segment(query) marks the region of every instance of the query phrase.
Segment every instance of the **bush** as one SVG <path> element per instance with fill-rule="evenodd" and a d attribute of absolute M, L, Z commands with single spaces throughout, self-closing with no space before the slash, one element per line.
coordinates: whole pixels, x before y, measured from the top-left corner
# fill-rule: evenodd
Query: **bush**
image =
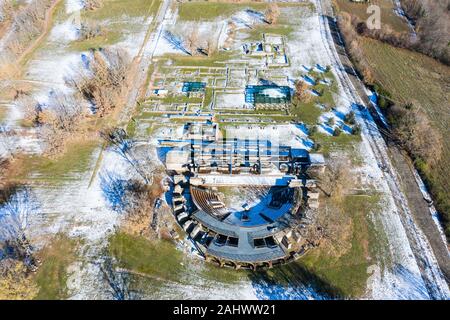
<path fill-rule="evenodd" d="M 93 50 L 89 63 L 89 70 L 85 70 L 73 78 L 67 80 L 68 84 L 74 88 L 82 97 L 92 103 L 96 108 L 96 113 L 101 117 L 107 114 L 121 103 L 124 93 L 128 86 L 127 79 L 129 68 L 131 62 L 130 58 L 126 52 L 122 50 L 105 50 Z"/>
<path fill-rule="evenodd" d="M 357 125 L 353 126 L 352 130 L 352 134 L 355 135 L 359 135 L 361 132 L 361 126 L 359 124 L 355 124 Z"/>
<path fill-rule="evenodd" d="M 335 123 L 335 119 L 332 117 L 331 117 L 327 120 L 326 124 L 331 127 L 334 126 Z"/>
<path fill-rule="evenodd" d="M 338 127 L 336 127 L 333 132 L 333 136 L 337 137 L 338 136 L 342 133 L 342 130 Z"/>
<path fill-rule="evenodd" d="M 400 142 L 415 160 L 420 159 L 425 162 L 428 166 L 434 166 L 440 161 L 443 151 L 443 141 L 442 137 L 436 128 L 432 125 L 424 111 L 410 104 L 407 107 L 400 107 L 395 105 L 388 109 L 388 118 L 393 128 L 393 132 Z"/>
<path fill-rule="evenodd" d="M 314 143 L 313 150 L 316 152 L 320 151 L 322 149 L 322 145 L 319 143 Z"/>
<path fill-rule="evenodd" d="M 90 20 L 85 20 L 81 25 L 80 31 L 79 34 L 79 40 L 88 40 L 99 36 L 104 35 L 105 32 L 104 32 L 103 28 L 98 22 Z"/>
<path fill-rule="evenodd" d="M 391 93 L 386 90 L 378 84 L 374 84 L 373 87 L 378 97 L 378 106 L 383 109 L 386 110 L 393 105 L 393 103 L 391 99 Z"/>
<path fill-rule="evenodd" d="M 352 111 L 345 115 L 344 121 L 349 124 L 354 125 L 355 123 L 355 115 L 353 111 Z"/>

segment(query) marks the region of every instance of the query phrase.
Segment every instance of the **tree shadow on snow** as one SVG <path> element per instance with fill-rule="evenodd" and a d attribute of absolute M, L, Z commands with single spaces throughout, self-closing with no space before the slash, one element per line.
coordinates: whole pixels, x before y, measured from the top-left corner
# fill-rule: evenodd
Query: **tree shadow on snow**
<path fill-rule="evenodd" d="M 319 300 L 344 298 L 344 295 L 340 289 L 331 284 L 326 280 L 308 270 L 297 262 L 293 262 L 282 266 L 275 267 L 269 270 L 264 270 L 250 273 L 250 277 L 253 286 L 256 291 L 257 297 L 261 299 L 280 300 L 296 300 L 315 299 Z"/>

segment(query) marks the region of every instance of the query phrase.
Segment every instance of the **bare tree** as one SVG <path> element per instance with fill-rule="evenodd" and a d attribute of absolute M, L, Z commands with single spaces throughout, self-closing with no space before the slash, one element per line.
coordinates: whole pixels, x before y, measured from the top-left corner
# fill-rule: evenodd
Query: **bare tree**
<path fill-rule="evenodd" d="M 10 258 L 0 259 L 0 300 L 30 300 L 36 297 L 38 292 L 38 288 L 27 267 L 22 261 Z"/>
<path fill-rule="evenodd" d="M 217 44 L 216 42 L 213 34 L 212 34 L 206 39 L 205 43 L 204 50 L 207 56 L 212 56 L 217 50 Z"/>
<path fill-rule="evenodd" d="M 360 42 L 359 36 L 355 29 L 359 22 L 357 18 L 345 12 L 343 12 L 338 15 L 337 22 L 344 39 L 346 47 L 353 61 L 357 66 L 357 68 L 363 77 L 364 81 L 369 84 L 373 84 L 374 80 L 373 72 L 371 67 L 366 58 L 364 52 L 361 47 Z"/>
<path fill-rule="evenodd" d="M 31 215 L 36 213 L 38 208 L 37 203 L 33 194 L 29 188 L 22 188 L 11 195 L 9 199 L 0 206 L 0 241 L 5 242 L 7 246 L 13 251 L 14 257 L 19 259 L 31 270 L 35 270 L 37 266 L 37 262 L 33 255 L 33 248 L 28 240 L 26 233 L 29 226 L 29 220 Z"/>
<path fill-rule="evenodd" d="M 269 4 L 264 14 L 265 21 L 270 24 L 275 24 L 277 21 L 280 14 L 280 10 L 277 4 L 273 2 Z"/>
<path fill-rule="evenodd" d="M 191 55 L 193 55 L 197 54 L 199 46 L 199 38 L 198 29 L 194 27 L 193 27 L 188 30 L 187 35 L 185 39 L 185 43 L 184 47 L 189 51 Z"/>
<path fill-rule="evenodd" d="M 132 179 L 126 179 L 112 172 L 104 172 L 100 175 L 101 181 L 101 188 L 104 196 L 111 208 L 125 217 L 122 227 L 126 232 L 139 235 L 153 236 L 155 235 L 149 228 L 151 223 L 153 223 L 153 216 L 155 200 L 161 191 L 159 185 L 154 185 L 144 184 L 140 181 Z"/>
<path fill-rule="evenodd" d="M 42 31 L 44 26 L 43 23 L 46 17 L 46 13 L 53 1 L 51 0 L 36 0 L 27 5 L 14 16 L 13 25 L 11 29 L 12 31 L 4 40 L 6 54 L 16 57 L 22 53 L 27 48 L 31 41 L 37 37 Z"/>
<path fill-rule="evenodd" d="M 24 115 L 23 119 L 26 125 L 33 126 L 39 126 L 43 124 L 43 109 L 41 104 L 37 101 L 29 94 L 18 93 L 16 101 L 16 106 L 22 110 L 23 110 Z"/>
<path fill-rule="evenodd" d="M 130 191 L 128 194 L 128 205 L 126 219 L 123 225 L 124 230 L 128 233 L 149 237 L 155 237 L 156 235 L 155 231 L 158 225 L 158 210 L 155 206 L 157 196 L 155 193 L 155 189 L 159 189 L 157 185 L 145 185 L 137 181 L 132 181 Z M 153 229 L 150 228 L 151 225 Z"/>
<path fill-rule="evenodd" d="M 73 137 L 81 131 L 80 122 L 84 115 L 81 104 L 72 97 L 64 95 L 55 94 L 50 101 L 50 105 L 47 110 L 43 111 L 40 118 L 43 124 L 40 131 L 40 136 L 46 144 L 45 152 L 48 154 L 53 155 L 63 150 L 68 139 Z"/>
<path fill-rule="evenodd" d="M 5 125 L 0 125 L 0 158 L 2 158 L 2 156 L 7 159 L 10 158 L 14 158 L 17 152 L 18 148 L 16 142 L 16 135 L 15 131 L 11 128 Z"/>
<path fill-rule="evenodd" d="M 123 50 L 113 50 L 105 49 L 103 50 L 93 50 L 88 64 L 90 69 L 79 72 L 77 76 L 66 80 L 66 82 L 80 93 L 83 98 L 95 105 L 96 113 L 101 117 L 105 115 L 118 106 L 122 101 L 125 92 L 128 87 L 127 76 L 131 61 L 129 55 Z"/>
<path fill-rule="evenodd" d="M 310 97 L 308 86 L 304 81 L 303 81 L 300 80 L 295 83 L 296 92 L 295 90 L 295 95 L 297 99 L 301 102 L 308 102 L 311 96 Z"/>
<path fill-rule="evenodd" d="M 434 166 L 441 160 L 443 152 L 443 139 L 438 131 L 430 122 L 425 112 L 418 107 L 411 104 L 408 108 L 402 107 L 394 106 L 389 109 L 389 113 L 393 121 L 395 134 L 408 151 L 412 154 L 414 158 L 418 158 L 424 161 L 430 166 Z"/>
<path fill-rule="evenodd" d="M 143 179 L 146 184 L 151 184 L 153 180 L 153 167 L 149 161 L 148 157 L 139 157 L 136 153 L 136 146 L 135 141 L 129 138 L 125 130 L 120 128 L 110 128 L 104 130 L 100 132 L 101 137 L 112 147 L 113 151 L 120 155 L 131 167 L 135 169 L 136 173 Z"/>

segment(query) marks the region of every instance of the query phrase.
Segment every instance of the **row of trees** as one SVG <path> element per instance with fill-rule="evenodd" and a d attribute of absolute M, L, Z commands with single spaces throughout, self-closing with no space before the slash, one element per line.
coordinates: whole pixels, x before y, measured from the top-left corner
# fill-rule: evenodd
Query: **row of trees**
<path fill-rule="evenodd" d="M 412 104 L 408 104 L 404 106 L 392 105 L 387 111 L 389 121 L 393 127 L 393 132 L 407 150 L 415 159 L 419 159 L 432 167 L 436 165 L 442 159 L 443 153 L 443 138 L 436 128 L 432 125 L 427 115 L 419 106 Z"/>
<path fill-rule="evenodd" d="M 401 106 L 395 105 L 391 102 L 382 104 L 390 122 L 393 126 L 395 134 L 399 140 L 411 154 L 413 157 L 421 159 L 432 165 L 441 159 L 443 147 L 442 138 L 437 130 L 433 127 L 425 113 L 419 107 L 412 104 Z M 401 46 L 407 43 L 399 40 L 403 38 L 385 28 L 383 31 L 379 30 L 370 30 L 357 18 L 347 13 L 341 13 L 338 19 L 338 24 L 345 41 L 345 44 L 352 59 L 363 77 L 365 82 L 371 85 L 376 83 L 372 70 L 368 62 L 360 45 L 360 36 L 369 36 L 383 40 L 394 45 Z"/>
<path fill-rule="evenodd" d="M 398 141 L 410 154 L 414 159 L 422 161 L 426 163 L 430 166 L 434 166 L 442 159 L 443 153 L 443 138 L 439 132 L 430 121 L 426 113 L 422 110 L 420 106 L 413 103 L 402 105 L 395 104 L 389 97 L 389 93 L 378 86 L 371 67 L 366 58 L 360 44 L 360 36 L 368 36 L 385 41 L 393 45 L 408 47 L 408 40 L 402 36 L 390 31 L 386 28 L 382 31 L 368 30 L 363 22 L 348 13 L 341 13 L 338 18 L 338 25 L 343 36 L 347 50 L 353 62 L 362 76 L 365 82 L 369 85 L 376 85 L 377 90 L 381 95 L 379 105 L 387 116 L 388 120 L 392 127 L 392 132 Z M 417 14 L 426 15 L 423 10 L 415 7 Z"/>
<path fill-rule="evenodd" d="M 382 41 L 397 47 L 405 48 L 423 53 L 432 57 L 446 64 L 450 64 L 450 49 L 448 45 L 450 42 L 450 17 L 448 5 L 444 3 L 449 1 L 434 1 L 426 0 L 422 1 L 416 0 L 403 0 L 402 3 L 403 8 L 410 20 L 415 21 L 415 27 L 416 37 L 412 37 L 409 32 L 400 32 L 393 30 L 389 24 L 383 24 L 381 29 L 368 29 L 366 22 L 359 19 L 354 15 L 346 13 L 341 13 L 341 19 L 346 24 L 351 23 L 351 27 L 360 35 L 370 37 L 374 39 Z M 348 37 L 349 30 L 346 31 Z"/>
<path fill-rule="evenodd" d="M 95 117 L 102 117 L 109 114 L 122 103 L 128 86 L 127 76 L 131 60 L 125 51 L 117 50 L 94 50 L 85 62 L 87 68 L 77 71 L 74 76 L 65 80 L 75 91 L 75 95 L 70 95 L 54 92 L 50 97 L 47 105 L 40 104 L 30 95 L 26 93 L 19 93 L 16 102 L 19 108 L 24 111 L 24 122 L 29 126 L 35 127 L 45 146 L 44 150 L 46 154 L 51 156 L 61 153 L 69 140 L 81 137 L 88 133 L 88 126 L 86 121 L 89 117 L 89 108 L 93 110 Z M 3 126 L 0 131 L 0 142 L 5 150 L 8 151 L 8 156 L 13 157 L 15 152 L 14 139 L 14 132 Z"/>
<path fill-rule="evenodd" d="M 29 46 L 32 41 L 42 33 L 47 12 L 55 0 L 35 0 L 22 8 L 17 13 L 13 13 L 9 9 L 16 1 L 6 0 L 4 7 L 9 14 L 9 18 L 12 19 L 12 24 L 10 28 L 10 32 L 7 33 L 3 41 L 3 45 L 0 66 L 3 68 L 2 73 L 7 73 L 8 70 L 15 61 Z"/>
<path fill-rule="evenodd" d="M 409 18 L 415 22 L 415 29 L 418 36 L 417 40 L 411 47 L 416 50 L 435 58 L 448 65 L 450 64 L 450 50 L 449 46 L 450 40 L 450 1 L 446 0 L 441 1 L 431 0 L 401 0 L 400 2 L 404 11 Z"/>
<path fill-rule="evenodd" d="M 357 26 L 361 21 L 355 16 L 345 12 L 341 12 L 337 18 L 337 23 L 340 31 L 343 36 L 347 50 L 350 56 L 357 67 L 363 78 L 365 82 L 370 84 L 375 82 L 372 70 L 366 58 L 363 50 L 361 47 L 359 36 L 355 26 Z M 358 28 L 361 29 L 361 26 Z"/>

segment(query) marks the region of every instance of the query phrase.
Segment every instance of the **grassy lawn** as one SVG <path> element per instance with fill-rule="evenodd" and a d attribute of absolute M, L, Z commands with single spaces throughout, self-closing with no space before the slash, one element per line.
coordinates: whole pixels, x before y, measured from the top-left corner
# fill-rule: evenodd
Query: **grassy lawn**
<path fill-rule="evenodd" d="M 306 124 L 313 125 L 317 123 L 318 118 L 321 114 L 323 111 L 319 108 L 316 106 L 316 102 L 314 100 L 312 101 L 307 103 L 299 102 L 295 102 L 294 100 L 291 110 L 291 114 L 292 114 L 297 117 L 298 120 L 303 122 Z"/>
<path fill-rule="evenodd" d="M 162 0 L 105 0 L 103 6 L 95 11 L 83 10 L 81 14 L 81 20 L 85 19 L 101 23 L 106 21 L 104 28 L 104 35 L 81 41 L 72 41 L 69 46 L 71 50 L 84 51 L 94 48 L 99 48 L 116 43 L 122 40 L 127 33 L 132 32 L 136 29 L 142 27 L 142 24 L 127 20 L 130 18 L 153 16 L 156 14 Z"/>
<path fill-rule="evenodd" d="M 320 143 L 321 147 L 319 151 L 328 157 L 330 152 L 337 151 L 352 151 L 356 144 L 361 141 L 361 135 L 351 135 L 342 133 L 338 136 L 331 136 L 320 132 L 312 133 L 312 138 L 315 143 Z"/>
<path fill-rule="evenodd" d="M 237 270 L 226 268 L 221 268 L 217 266 L 209 264 L 210 263 L 205 263 L 201 271 L 201 276 L 205 279 L 210 281 L 229 284 L 234 283 L 240 282 L 248 278 L 248 271 L 244 270 Z"/>
<path fill-rule="evenodd" d="M 163 57 L 170 58 L 173 62 L 173 66 L 193 66 L 214 67 L 220 67 L 224 66 L 219 63 L 221 62 L 225 62 L 229 60 L 233 57 L 233 53 L 229 51 L 217 51 L 216 53 L 209 57 L 201 55 L 191 56 L 183 55 L 167 54 Z"/>
<path fill-rule="evenodd" d="M 179 4 L 179 20 L 190 21 L 194 21 L 201 20 L 205 21 L 209 20 L 213 20 L 218 17 L 225 16 L 223 17 L 229 16 L 236 12 L 249 8 L 262 12 L 266 10 L 268 4 L 249 1 L 232 2 L 210 1 L 191 1 L 187 2 L 183 2 Z M 278 7 L 288 7 L 311 6 L 311 3 L 278 3 Z"/>
<path fill-rule="evenodd" d="M 75 262 L 76 256 L 77 241 L 69 238 L 66 236 L 61 234 L 56 236 L 51 243 L 39 252 L 39 258 L 42 262 L 42 264 L 35 275 L 34 279 L 40 289 L 36 298 L 36 299 L 43 300 L 60 300 L 68 298 L 67 285 L 67 280 L 69 276 L 67 269 L 71 263 Z"/>
<path fill-rule="evenodd" d="M 73 174 L 82 173 L 89 169 L 92 154 L 94 150 L 98 145 L 98 141 L 83 141 L 72 143 L 67 147 L 67 151 L 58 158 L 52 159 L 41 156 L 27 156 L 19 160 L 22 161 L 19 172 L 15 173 L 14 178 L 21 180 L 31 180 L 41 182 L 62 182 L 78 178 L 73 176 Z"/>
<path fill-rule="evenodd" d="M 409 28 L 405 20 L 396 15 L 394 11 L 393 12 L 394 6 L 393 1 L 389 0 L 373 0 L 368 3 L 358 3 L 352 2 L 348 0 L 333 0 L 333 2 L 340 11 L 344 11 L 352 14 L 356 16 L 361 20 L 365 21 L 369 18 L 370 14 L 367 13 L 367 9 L 369 5 L 378 5 L 381 9 L 381 24 L 389 24 L 395 31 L 402 32 L 408 32 Z"/>
<path fill-rule="evenodd" d="M 376 81 L 392 95 L 392 99 L 401 105 L 411 102 L 421 107 L 428 115 L 432 122 L 439 130 L 443 138 L 444 150 L 440 163 L 434 167 L 430 167 L 425 164 L 421 166 L 421 170 L 426 176 L 432 192 L 437 202 L 441 212 L 450 218 L 450 198 L 448 194 L 450 187 L 449 175 L 450 161 L 450 129 L 449 125 L 450 121 L 449 103 L 450 99 L 450 92 L 448 88 L 450 84 L 450 68 L 424 55 L 407 50 L 393 47 L 371 39 L 364 38 L 362 47 L 366 57 L 373 70 Z M 450 224 L 446 229 L 447 234 L 450 235 Z"/>
<path fill-rule="evenodd" d="M 312 96 L 309 102 L 299 102 L 295 96 L 292 102 L 291 114 L 295 115 L 298 119 L 298 120 L 310 125 L 316 124 L 318 118 L 324 111 L 317 107 L 317 104 L 321 104 L 330 107 L 334 107 L 335 103 L 333 96 L 333 92 L 337 92 L 338 90 L 334 75 L 331 71 L 329 71 L 323 74 L 312 71 L 309 72 L 309 76 L 316 80 L 317 84 L 311 87 L 311 88 L 322 94 L 319 96 Z M 333 82 L 330 86 L 323 84 L 319 83 L 319 79 L 327 79 Z"/>
<path fill-rule="evenodd" d="M 294 27 L 291 25 L 287 25 L 279 23 L 271 25 L 265 24 L 263 24 L 257 25 L 253 28 L 245 32 L 248 34 L 250 40 L 259 41 L 263 40 L 262 39 L 262 34 L 265 33 L 271 33 L 288 37 L 294 31 Z"/>
<path fill-rule="evenodd" d="M 175 103 L 202 103 L 203 99 L 204 98 L 198 97 L 190 97 L 183 95 L 169 95 L 165 97 L 158 99 L 162 103 L 166 104 Z"/>
<path fill-rule="evenodd" d="M 246 279 L 247 272 L 221 268 L 213 265 L 202 262 L 200 265 L 190 266 L 191 262 L 185 258 L 183 253 L 175 248 L 174 244 L 168 241 L 162 240 L 149 240 L 143 237 L 130 235 L 122 232 L 119 232 L 110 237 L 108 249 L 110 254 L 117 259 L 118 266 L 132 271 L 137 277 L 142 279 L 141 274 L 145 275 L 145 278 L 151 280 L 156 289 L 161 286 L 164 286 L 165 281 L 170 281 L 185 284 L 195 285 L 195 279 L 200 278 L 212 283 L 235 283 Z"/>
<path fill-rule="evenodd" d="M 370 258 L 373 253 L 371 248 L 373 236 L 371 228 L 369 227 L 368 212 L 378 209 L 379 195 L 369 195 L 367 196 L 346 196 L 342 204 L 342 210 L 341 214 L 350 218 L 351 224 L 351 234 L 348 241 L 349 247 L 344 254 L 336 257 L 329 253 L 329 248 L 325 246 L 312 250 L 297 262 L 306 269 L 313 273 L 336 290 L 345 297 L 358 297 L 364 294 L 368 276 L 367 269 L 370 264 Z"/>
<path fill-rule="evenodd" d="M 131 119 L 127 125 L 126 131 L 129 137 L 134 137 L 136 133 L 137 122 L 135 120 Z"/>
<path fill-rule="evenodd" d="M 246 8 L 252 8 L 256 10 L 265 10 L 268 4 L 260 3 L 253 3 L 249 2 L 239 3 L 224 2 L 198 1 L 194 1 L 190 2 L 183 2 L 179 4 L 179 20 L 189 21 L 206 20 L 212 20 L 220 16 L 229 16 L 238 11 L 242 10 Z"/>
<path fill-rule="evenodd" d="M 72 41 L 69 46 L 71 50 L 80 51 L 86 51 L 90 49 L 98 49 L 119 42 L 122 38 L 122 33 L 118 30 L 106 30 L 105 35 L 99 36 L 89 39 L 81 41 Z"/>
<path fill-rule="evenodd" d="M 167 241 L 161 240 L 150 241 L 143 237 L 130 235 L 122 232 L 119 232 L 110 237 L 108 250 L 111 255 L 117 259 L 118 266 L 136 272 L 145 274 L 156 279 L 174 281 L 179 281 L 185 271 L 182 264 L 183 258 L 182 252 L 178 251 L 173 243 Z"/>
<path fill-rule="evenodd" d="M 157 14 L 156 13 L 161 3 L 161 0 L 103 0 L 103 6 L 97 10 L 87 11 L 83 11 L 82 17 L 90 18 L 98 21 L 103 20 L 118 20 L 124 16 L 131 17 L 138 17 Z"/>
<path fill-rule="evenodd" d="M 207 87 L 205 90 L 205 94 L 203 104 L 203 108 L 208 108 L 211 102 L 213 97 L 214 91 L 213 89 Z"/>

